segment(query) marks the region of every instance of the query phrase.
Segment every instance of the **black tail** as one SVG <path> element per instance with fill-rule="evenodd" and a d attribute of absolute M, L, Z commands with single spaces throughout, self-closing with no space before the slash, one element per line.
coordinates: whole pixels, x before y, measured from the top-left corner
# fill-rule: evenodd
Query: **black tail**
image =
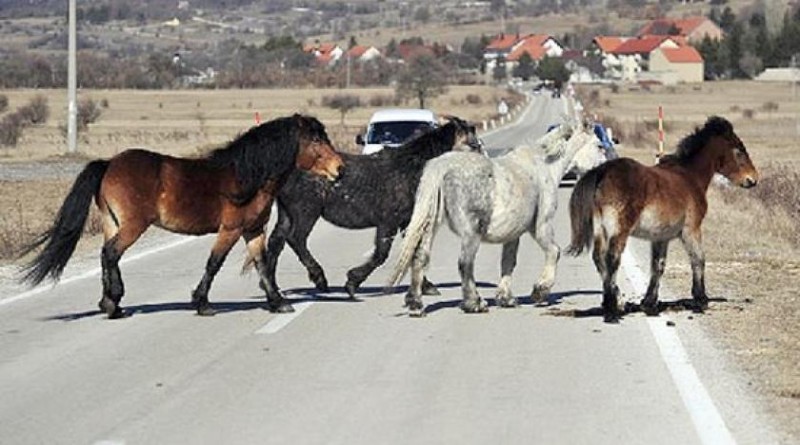
<path fill-rule="evenodd" d="M 22 250 L 20 257 L 44 245 L 43 250 L 29 263 L 22 268 L 23 275 L 20 281 L 35 285 L 49 277 L 55 281 L 59 279 L 81 236 L 89 211 L 92 200 L 99 190 L 100 185 L 110 162 L 106 160 L 97 160 L 89 163 L 78 176 L 69 193 L 65 199 L 56 217 L 52 227 L 38 236 Z"/>
<path fill-rule="evenodd" d="M 589 250 L 592 244 L 594 232 L 593 219 L 595 192 L 602 177 L 605 170 L 602 166 L 591 170 L 581 177 L 574 187 L 570 200 L 569 206 L 572 236 L 570 245 L 567 249 L 567 254 L 575 256 L 580 255 L 585 249 Z"/>

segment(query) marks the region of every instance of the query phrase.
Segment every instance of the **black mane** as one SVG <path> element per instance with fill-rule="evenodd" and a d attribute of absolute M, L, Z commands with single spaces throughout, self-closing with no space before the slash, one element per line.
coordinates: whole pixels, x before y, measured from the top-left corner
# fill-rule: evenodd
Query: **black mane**
<path fill-rule="evenodd" d="M 377 155 L 389 158 L 406 158 L 410 157 L 419 158 L 425 161 L 438 155 L 450 150 L 454 145 L 458 129 L 464 124 L 454 118 L 444 125 L 440 127 L 426 131 L 410 139 L 398 147 L 381 150 Z"/>
<path fill-rule="evenodd" d="M 685 161 L 693 157 L 699 151 L 708 144 L 710 137 L 731 134 L 733 130 L 732 124 L 724 118 L 717 116 L 710 116 L 702 128 L 697 127 L 693 133 L 683 138 L 678 144 L 676 151 L 672 154 L 664 157 L 677 161 Z"/>
<path fill-rule="evenodd" d="M 207 157 L 211 164 L 220 168 L 233 168 L 240 191 L 232 198 L 238 203 L 244 203 L 250 200 L 261 186 L 270 180 L 279 180 L 294 170 L 301 137 L 310 139 L 317 138 L 329 141 L 322 122 L 313 117 L 296 114 L 292 116 L 277 118 L 250 129 L 240 136 L 223 147 L 213 150 Z"/>

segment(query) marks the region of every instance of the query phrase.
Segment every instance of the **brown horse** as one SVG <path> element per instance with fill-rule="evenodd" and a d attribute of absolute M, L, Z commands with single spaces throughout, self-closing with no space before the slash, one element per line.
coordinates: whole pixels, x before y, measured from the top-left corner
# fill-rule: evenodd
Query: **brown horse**
<path fill-rule="evenodd" d="M 643 311 L 649 315 L 658 315 L 658 284 L 664 271 L 668 242 L 679 237 L 691 261 L 693 278 L 692 293 L 695 311 L 702 312 L 708 305 L 704 277 L 705 260 L 701 244 L 701 224 L 707 210 L 706 192 L 713 176 L 718 173 L 745 189 L 755 186 L 760 176 L 750 159 L 743 143 L 734 132 L 731 124 L 722 117 L 709 117 L 704 126 L 682 140 L 674 154 L 666 155 L 654 166 L 645 166 L 631 159 L 623 158 L 610 161 L 590 171 L 577 182 L 570 200 L 572 239 L 568 254 L 577 255 L 594 243 L 593 260 L 603 281 L 603 313 L 606 322 L 617 322 L 621 315 L 617 300 L 619 290 L 615 283 L 621 256 L 629 236 L 651 240 L 651 279 L 642 303 Z"/>
<path fill-rule="evenodd" d="M 343 160 L 334 150 L 323 125 L 315 118 L 296 114 L 289 117 L 279 118 L 251 129 L 225 146 L 200 159 L 178 158 L 139 149 L 127 150 L 108 160 L 96 160 L 89 163 L 79 175 L 61 207 L 53 225 L 25 248 L 23 255 L 43 245 L 43 249 L 24 269 L 23 280 L 36 285 L 46 278 L 58 280 L 80 237 L 93 199 L 100 211 L 105 239 L 101 253 L 103 295 L 98 305 L 111 319 L 126 316 L 120 305 L 124 290 L 118 263 L 123 254 L 152 224 L 177 233 L 197 235 L 217 232 L 217 236 L 202 279 L 192 294 L 192 302 L 199 315 L 214 315 L 208 300 L 209 287 L 230 249 L 240 237 L 244 238 L 250 254 L 257 259 L 257 269 L 263 271 L 264 227 L 269 218 L 273 200 L 287 177 L 295 169 L 306 170 L 333 181 L 338 175 Z M 276 291 L 268 299 L 269 310 L 281 312 L 293 310 Z"/>

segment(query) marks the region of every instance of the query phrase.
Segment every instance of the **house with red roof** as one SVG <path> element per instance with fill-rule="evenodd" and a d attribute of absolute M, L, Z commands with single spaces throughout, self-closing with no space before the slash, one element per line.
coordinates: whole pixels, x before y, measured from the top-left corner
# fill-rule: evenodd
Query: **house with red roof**
<path fill-rule="evenodd" d="M 620 36 L 605 36 L 601 35 L 595 37 L 585 52 L 586 56 L 598 58 L 603 68 L 603 77 L 610 79 L 621 79 L 622 75 L 622 62 L 620 57 L 613 51 L 631 37 Z"/>
<path fill-rule="evenodd" d="M 345 52 L 345 56 L 349 58 L 352 61 L 361 63 L 370 61 L 383 56 L 380 51 L 375 46 L 356 45 L 351 48 Z"/>
<path fill-rule="evenodd" d="M 314 43 L 305 45 L 303 51 L 314 55 L 319 64 L 327 66 L 331 66 L 335 64 L 344 53 L 344 51 L 338 44 L 329 42 L 322 43 L 317 40 Z"/>
<path fill-rule="evenodd" d="M 550 35 L 532 34 L 521 36 L 518 34 L 511 35 L 501 34 L 491 40 L 484 50 L 484 59 L 486 63 L 486 72 L 491 74 L 500 59 L 504 60 L 507 72 L 510 73 L 515 68 L 523 54 L 527 53 L 536 63 L 546 56 L 553 57 L 559 57 L 563 54 L 564 50 L 563 46 Z"/>
<path fill-rule="evenodd" d="M 609 52 L 619 60 L 618 71 L 618 79 L 624 81 L 636 81 L 640 73 L 649 70 L 649 62 L 651 53 L 658 48 L 678 48 L 684 45 L 683 39 L 678 37 L 659 35 L 646 35 L 641 37 L 631 38 L 626 40 Z"/>
<path fill-rule="evenodd" d="M 678 19 L 674 18 L 661 18 L 652 20 L 643 26 L 638 33 L 639 36 L 648 35 L 673 35 L 685 37 L 688 42 L 699 42 L 706 36 L 716 40 L 721 40 L 724 34 L 721 28 L 709 18 L 701 16 L 695 16 Z"/>
<path fill-rule="evenodd" d="M 676 48 L 660 47 L 651 52 L 649 60 L 649 71 L 654 74 L 663 73 L 670 73 L 671 80 L 675 82 L 687 83 L 700 82 L 704 81 L 704 61 L 700 53 L 693 47 L 687 45 Z"/>

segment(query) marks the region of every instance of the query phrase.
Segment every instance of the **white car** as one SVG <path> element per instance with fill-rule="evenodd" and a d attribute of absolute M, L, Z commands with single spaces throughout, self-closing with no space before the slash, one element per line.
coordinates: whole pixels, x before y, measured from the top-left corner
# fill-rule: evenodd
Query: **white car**
<path fill-rule="evenodd" d="M 375 112 L 369 122 L 365 135 L 356 135 L 356 143 L 363 146 L 362 154 L 372 154 L 381 150 L 385 147 L 395 147 L 399 146 L 412 137 L 421 132 L 427 131 L 437 126 L 437 118 L 431 110 L 425 109 L 383 109 Z"/>

